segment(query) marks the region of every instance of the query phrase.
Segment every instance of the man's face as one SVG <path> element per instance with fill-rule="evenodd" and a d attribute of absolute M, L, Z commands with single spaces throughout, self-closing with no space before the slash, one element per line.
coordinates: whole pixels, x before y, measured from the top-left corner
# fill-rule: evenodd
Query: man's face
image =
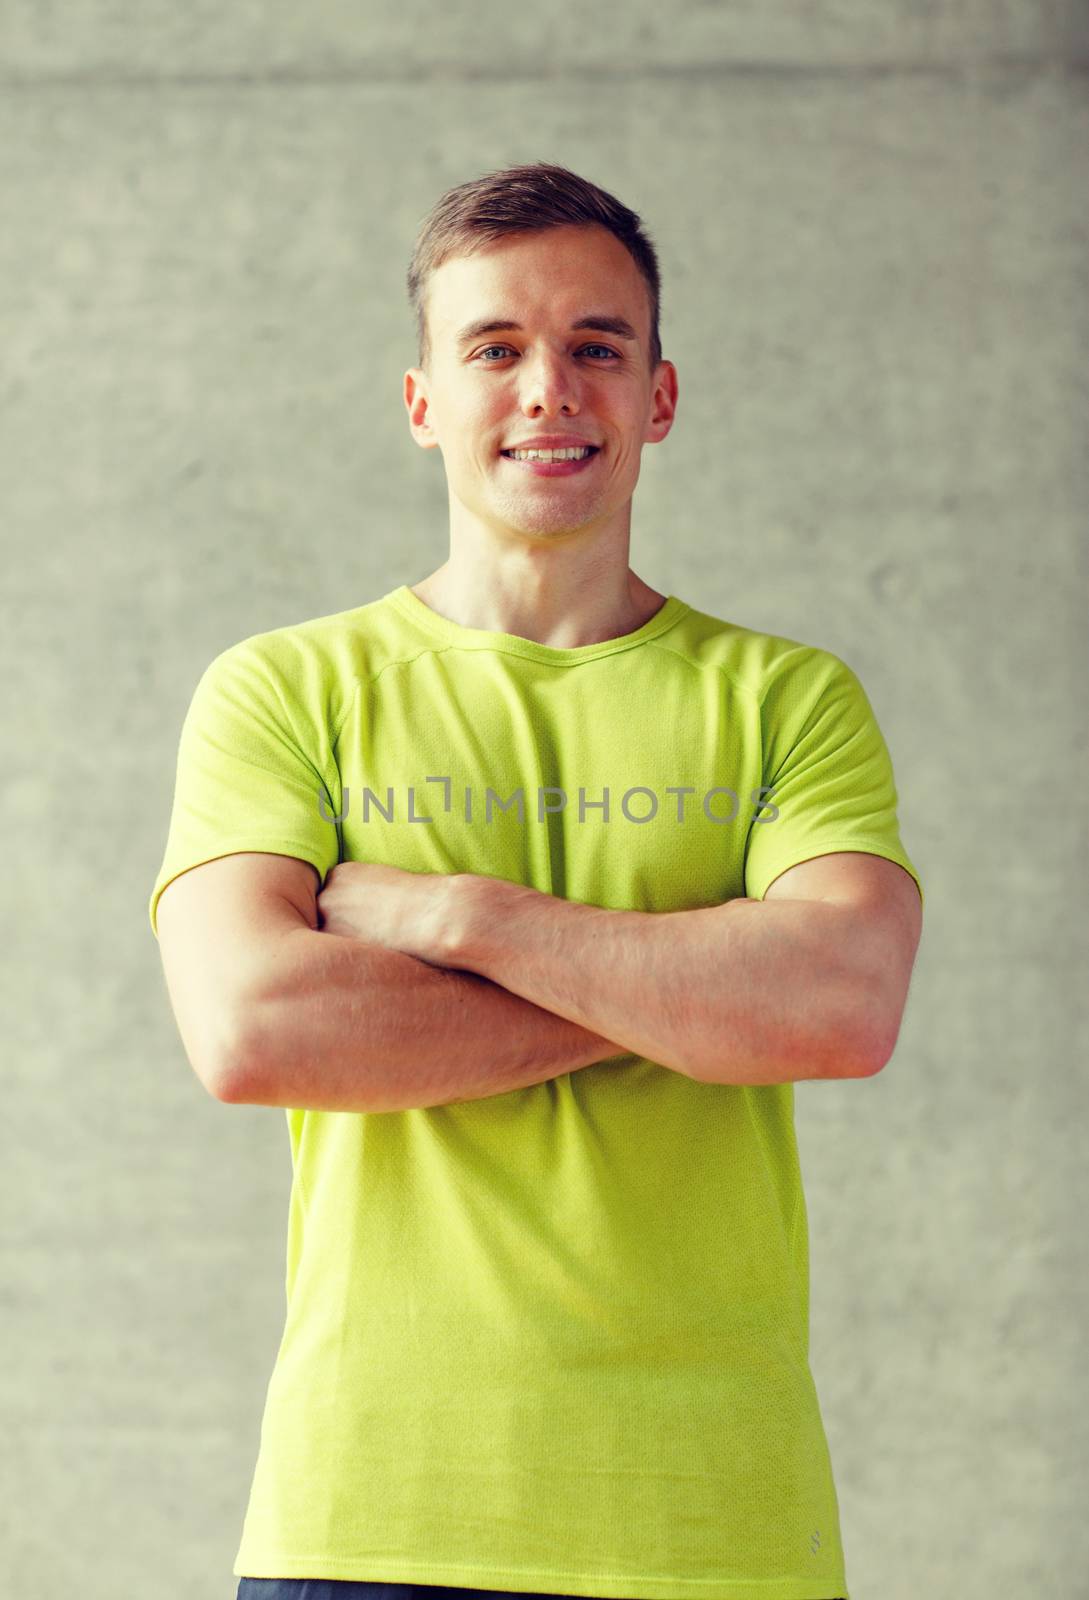
<path fill-rule="evenodd" d="M 631 497 L 639 477 L 642 444 L 663 439 L 672 425 L 678 385 L 671 361 L 648 370 L 650 314 L 646 284 L 623 244 L 606 230 L 593 225 L 561 227 L 508 236 L 476 255 L 448 259 L 431 277 L 426 301 L 432 354 L 430 375 L 415 367 L 405 373 L 404 396 L 413 435 L 423 448 L 441 448 L 450 491 L 452 520 L 542 538 L 589 529 L 629 528 Z M 597 447 L 583 466 L 547 472 L 501 453 L 540 435 L 552 435 Z M 473 323 L 514 322 L 518 327 L 466 333 Z M 635 338 L 600 324 L 600 318 L 623 319 Z M 595 326 L 572 327 L 589 316 Z"/>

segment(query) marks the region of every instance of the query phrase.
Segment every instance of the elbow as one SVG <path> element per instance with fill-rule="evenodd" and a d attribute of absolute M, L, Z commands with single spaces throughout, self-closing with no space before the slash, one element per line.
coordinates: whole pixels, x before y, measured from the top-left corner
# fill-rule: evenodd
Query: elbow
<path fill-rule="evenodd" d="M 873 1077 L 883 1070 L 894 1053 L 899 1033 L 899 1019 L 892 1026 L 873 1025 L 857 1032 L 854 1038 L 853 1048 L 844 1048 L 843 1060 L 850 1063 L 850 1069 L 837 1075 L 855 1077 Z"/>
<path fill-rule="evenodd" d="M 225 1104 L 249 1103 L 241 1088 L 242 1079 L 236 1073 L 221 1071 L 204 1082 L 210 1095 L 216 1100 Z"/>
<path fill-rule="evenodd" d="M 209 1095 L 215 1100 L 224 1104 L 245 1103 L 245 1095 L 242 1088 L 243 1076 L 235 1065 L 221 1062 L 214 1067 L 207 1067 L 197 1074 Z"/>
<path fill-rule="evenodd" d="M 894 1054 L 899 1034 L 899 1026 L 891 1030 L 879 1035 L 875 1041 L 871 1041 L 870 1047 L 864 1058 L 865 1066 L 860 1076 L 871 1077 L 882 1071 Z"/>
<path fill-rule="evenodd" d="M 876 984 L 850 982 L 841 989 L 826 1018 L 825 1042 L 818 1076 L 844 1079 L 873 1077 L 882 1070 L 892 1056 L 896 1044 L 903 1007 L 879 1002 L 875 995 Z"/>
<path fill-rule="evenodd" d="M 226 1104 L 268 1103 L 262 1099 L 264 1077 L 260 1072 L 261 1056 L 252 1026 L 245 1026 L 241 1020 L 237 1020 L 220 1046 L 215 1062 L 202 1078 L 208 1091 L 216 1100 Z"/>
<path fill-rule="evenodd" d="M 275 1103 L 265 1097 L 265 1091 L 250 1065 L 244 1070 L 238 1065 L 220 1071 L 207 1086 L 214 1099 L 226 1104 L 268 1104 Z"/>

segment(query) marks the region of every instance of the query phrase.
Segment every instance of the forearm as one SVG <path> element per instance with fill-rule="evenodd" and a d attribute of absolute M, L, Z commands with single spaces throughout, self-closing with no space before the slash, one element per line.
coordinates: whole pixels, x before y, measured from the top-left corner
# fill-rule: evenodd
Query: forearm
<path fill-rule="evenodd" d="M 667 913 L 629 912 L 570 902 L 500 879 L 474 879 L 451 937 L 449 966 L 472 970 L 576 1023 L 611 1035 L 630 1051 L 706 1083 L 764 1084 L 807 1079 L 865 1076 L 870 1069 L 867 974 L 869 970 L 865 932 L 848 908 L 827 902 L 735 899 L 713 907 Z"/>
<path fill-rule="evenodd" d="M 474 973 L 450 971 L 373 943 L 300 927 L 285 934 L 263 979 L 262 990 L 249 1004 L 229 1099 L 241 1103 L 356 1112 L 416 1109 L 479 1099 L 534 1085 L 624 1053 L 625 1048 Z"/>

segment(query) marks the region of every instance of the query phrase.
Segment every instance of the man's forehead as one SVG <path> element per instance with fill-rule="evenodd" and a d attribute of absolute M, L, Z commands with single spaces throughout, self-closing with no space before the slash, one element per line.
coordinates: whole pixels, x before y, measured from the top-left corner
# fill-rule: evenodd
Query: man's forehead
<path fill-rule="evenodd" d="M 603 261 L 598 254 L 589 259 L 580 252 L 576 259 L 559 247 L 549 249 L 548 235 L 513 235 L 505 260 L 501 242 L 483 251 L 448 258 L 433 272 L 429 296 L 431 312 L 443 334 L 454 338 L 472 324 L 481 324 L 488 318 L 506 322 L 556 320 L 571 326 L 590 326 L 590 317 L 602 314 L 629 327 L 639 317 L 641 279 L 628 253 L 606 232 L 603 238 L 618 246 L 623 262 L 611 255 Z M 526 280 L 524 253 L 514 254 L 525 239 L 533 239 L 544 253 L 547 281 L 534 291 Z M 573 230 L 555 229 L 554 234 Z"/>
<path fill-rule="evenodd" d="M 637 331 L 628 319 L 617 313 L 601 311 L 586 313 L 572 320 L 569 326 L 571 331 L 585 330 L 606 333 L 623 340 L 634 343 L 638 340 Z M 526 324 L 514 318 L 487 314 L 460 327 L 455 333 L 455 343 L 461 347 L 486 334 L 513 331 L 525 331 Z"/>

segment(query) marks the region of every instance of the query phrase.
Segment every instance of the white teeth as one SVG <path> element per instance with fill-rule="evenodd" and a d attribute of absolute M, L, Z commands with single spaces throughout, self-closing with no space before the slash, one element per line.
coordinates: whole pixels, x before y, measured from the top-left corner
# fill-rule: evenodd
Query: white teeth
<path fill-rule="evenodd" d="M 522 460 L 558 461 L 582 459 L 591 453 L 590 446 L 572 449 L 558 450 L 531 449 L 527 450 L 513 450 L 506 453 L 515 459 Z"/>

